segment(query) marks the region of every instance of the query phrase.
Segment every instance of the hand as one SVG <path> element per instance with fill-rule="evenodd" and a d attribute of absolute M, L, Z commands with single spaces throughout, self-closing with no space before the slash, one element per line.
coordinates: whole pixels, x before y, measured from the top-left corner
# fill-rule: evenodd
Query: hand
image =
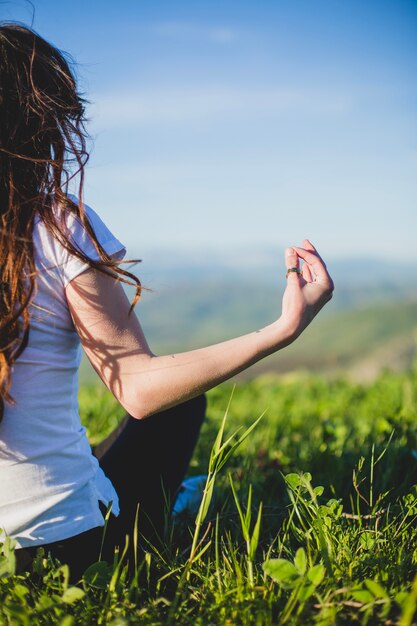
<path fill-rule="evenodd" d="M 326 303 L 331 299 L 334 285 L 325 264 L 313 245 L 307 240 L 303 240 L 303 248 L 295 247 L 286 249 L 285 261 L 287 269 L 296 267 L 300 270 L 300 259 L 304 262 L 300 273 L 290 272 L 287 279 L 287 287 L 283 296 L 281 322 L 287 330 L 291 341 L 299 336 Z"/>

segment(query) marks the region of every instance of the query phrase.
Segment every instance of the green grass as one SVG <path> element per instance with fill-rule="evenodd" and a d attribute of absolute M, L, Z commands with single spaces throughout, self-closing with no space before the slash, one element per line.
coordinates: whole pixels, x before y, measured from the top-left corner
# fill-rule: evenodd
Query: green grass
<path fill-rule="evenodd" d="M 190 474 L 210 473 L 204 499 L 197 522 L 189 517 L 167 533 L 165 549 L 157 553 L 149 549 L 138 578 L 129 579 L 123 562 L 109 568 L 102 564 L 91 569 L 77 586 L 69 586 L 67 566 L 60 566 L 40 554 L 31 575 L 13 575 L 14 562 L 13 547 L 5 544 L 0 562 L 0 624 L 17 625 L 140 624 L 223 625 L 322 624 L 395 624 L 407 626 L 417 622 L 417 376 L 414 371 L 400 374 L 386 373 L 367 386 L 340 379 L 327 380 L 317 375 L 297 374 L 279 378 L 269 376 L 237 384 L 224 425 L 223 419 L 232 393 L 232 384 L 224 384 L 209 393 L 208 418 L 190 468 Z M 93 444 L 106 435 L 115 425 L 123 412 L 103 389 L 83 387 L 80 394 L 81 412 Z M 245 439 L 243 435 L 265 410 L 265 415 Z"/>

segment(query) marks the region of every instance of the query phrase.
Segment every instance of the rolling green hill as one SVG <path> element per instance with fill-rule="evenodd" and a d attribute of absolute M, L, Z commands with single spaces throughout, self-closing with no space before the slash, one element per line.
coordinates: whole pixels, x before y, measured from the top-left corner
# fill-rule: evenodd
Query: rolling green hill
<path fill-rule="evenodd" d="M 402 370 L 411 367 L 415 359 L 417 350 L 417 298 L 398 301 L 386 301 L 341 311 L 332 305 L 318 318 L 293 345 L 252 367 L 241 376 L 246 378 L 270 371 L 283 373 L 301 369 L 309 369 L 329 374 L 344 372 L 356 379 L 365 380 L 373 379 L 382 369 Z M 195 348 L 251 331 L 271 322 L 280 305 L 276 292 L 262 286 L 247 288 L 240 286 L 239 293 L 224 286 L 206 284 L 203 294 L 183 286 L 174 293 L 162 294 L 146 294 L 143 303 L 138 306 L 137 312 L 141 320 L 153 351 L 160 354 Z M 85 381 L 96 375 L 84 361 L 81 371 L 81 380 Z"/>
<path fill-rule="evenodd" d="M 364 380 L 373 379 L 382 369 L 397 370 L 407 369 L 413 366 L 417 352 L 417 300 L 376 305 L 360 309 L 339 312 L 317 319 L 293 345 L 253 368 L 253 374 L 272 370 L 282 372 L 302 368 L 333 374 L 345 372 L 355 379 Z"/>

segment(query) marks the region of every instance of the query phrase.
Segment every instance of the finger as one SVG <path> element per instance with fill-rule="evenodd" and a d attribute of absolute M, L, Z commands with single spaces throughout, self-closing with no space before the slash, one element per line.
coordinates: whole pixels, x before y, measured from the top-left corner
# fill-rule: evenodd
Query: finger
<path fill-rule="evenodd" d="M 304 263 L 302 269 L 303 277 L 306 282 L 313 282 L 313 278 L 309 267 L 307 263 Z M 304 239 L 302 247 L 306 250 L 313 252 L 317 252 L 314 246 L 308 239 Z"/>
<path fill-rule="evenodd" d="M 311 271 L 307 263 L 303 263 L 302 270 L 303 279 L 307 282 L 310 283 L 314 281 Z M 312 243 L 307 239 L 304 239 L 302 245 L 304 249 L 312 252 L 316 252 L 316 250 Z"/>
<path fill-rule="evenodd" d="M 308 263 L 304 263 L 303 266 L 303 274 L 304 278 L 307 283 L 311 283 L 315 280 L 308 265 Z M 310 252 L 317 252 L 316 248 L 313 245 L 309 239 L 304 239 L 303 242 L 303 246 L 304 250 L 308 250 Z"/>
<path fill-rule="evenodd" d="M 318 252 L 315 246 L 307 239 L 306 238 L 303 242 L 303 246 L 302 247 L 303 249 L 313 253 L 321 260 L 324 266 L 326 266 L 325 262 L 324 261 Z"/>
<path fill-rule="evenodd" d="M 287 270 L 287 277 L 288 281 L 295 282 L 299 281 L 299 258 L 294 248 L 287 248 L 285 254 L 285 263 Z M 294 270 L 295 267 L 297 271 L 288 271 L 289 270 Z"/>
<path fill-rule="evenodd" d="M 331 287 L 332 289 L 333 284 L 332 280 L 328 272 L 325 264 L 317 252 L 313 252 L 306 250 L 303 248 L 294 247 L 296 252 L 305 262 L 309 267 L 310 272 L 313 272 L 316 278 L 317 282 L 321 283 L 327 287 Z"/>
<path fill-rule="evenodd" d="M 316 248 L 315 247 L 308 239 L 304 239 L 303 242 L 303 248 L 310 251 L 317 252 Z"/>
<path fill-rule="evenodd" d="M 307 263 L 304 263 L 302 269 L 302 273 L 304 280 L 308 283 L 314 282 L 313 281 L 313 280 L 310 269 Z"/>

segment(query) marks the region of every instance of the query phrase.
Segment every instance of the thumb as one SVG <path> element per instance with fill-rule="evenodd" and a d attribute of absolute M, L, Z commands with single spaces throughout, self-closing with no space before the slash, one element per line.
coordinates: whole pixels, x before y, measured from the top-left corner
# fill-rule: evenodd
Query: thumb
<path fill-rule="evenodd" d="M 287 279 L 290 281 L 299 281 L 299 258 L 294 248 L 287 248 L 285 252 L 285 263 L 287 270 Z"/>

